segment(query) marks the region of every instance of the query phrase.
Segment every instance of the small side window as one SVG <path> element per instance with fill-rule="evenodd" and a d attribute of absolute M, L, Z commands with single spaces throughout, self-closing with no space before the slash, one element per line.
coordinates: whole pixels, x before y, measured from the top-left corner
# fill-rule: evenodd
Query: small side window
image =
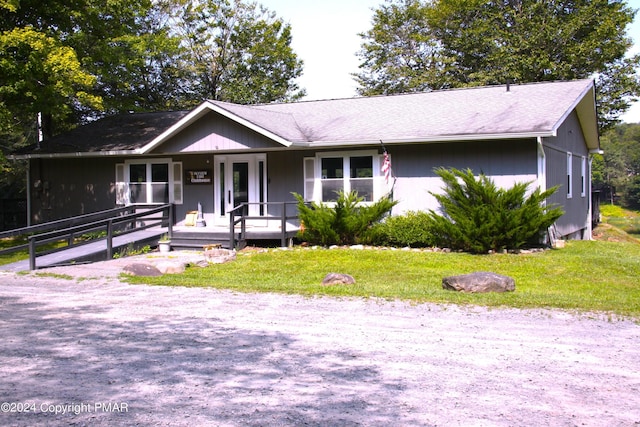
<path fill-rule="evenodd" d="M 573 162 L 572 157 L 572 153 L 568 152 L 570 153 L 567 153 L 567 198 L 572 198 L 572 164 Z"/>

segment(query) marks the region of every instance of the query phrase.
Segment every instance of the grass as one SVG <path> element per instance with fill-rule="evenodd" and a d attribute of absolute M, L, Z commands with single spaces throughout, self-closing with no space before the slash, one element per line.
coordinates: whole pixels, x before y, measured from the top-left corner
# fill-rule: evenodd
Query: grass
<path fill-rule="evenodd" d="M 409 300 L 417 303 L 424 302 L 482 305 L 492 307 L 500 306 L 520 308 L 556 308 L 586 312 L 601 312 L 640 320 L 640 245 L 629 243 L 617 243 L 594 241 L 572 241 L 563 249 L 525 254 L 473 255 L 462 253 L 422 252 L 395 250 L 314 249 L 272 250 L 267 252 L 240 254 L 235 262 L 203 268 L 189 268 L 184 274 L 155 277 L 129 277 L 129 282 L 176 286 L 205 287 L 235 290 L 245 292 L 271 292 L 308 295 L 349 296 Z M 511 293 L 468 294 L 442 290 L 441 282 L 445 276 L 469 273 L 475 271 L 489 271 L 510 276 L 516 280 L 516 291 Z M 323 287 L 319 284 L 328 272 L 349 273 L 356 279 L 356 285 Z"/>
<path fill-rule="evenodd" d="M 606 224 L 624 232 L 624 233 L 629 234 L 632 239 L 636 239 L 640 238 L 640 213 L 622 208 L 622 207 L 614 205 L 601 205 L 601 211 L 602 221 Z"/>
<path fill-rule="evenodd" d="M 609 205 L 602 205 L 603 223 L 594 230 L 597 241 L 571 241 L 562 249 L 524 254 L 473 255 L 461 253 L 421 252 L 397 250 L 311 249 L 299 248 L 287 251 L 277 249 L 264 252 L 240 252 L 235 262 L 201 268 L 191 267 L 184 274 L 155 277 L 125 277 L 128 282 L 175 286 L 207 287 L 248 292 L 272 292 L 307 295 L 374 297 L 390 300 L 399 299 L 419 303 L 424 302 L 522 308 L 554 308 L 584 312 L 597 312 L 640 320 L 640 240 L 632 235 L 640 230 L 640 214 Z M 490 271 L 514 277 L 517 291 L 511 293 L 467 294 L 443 290 L 441 285 L 442 277 L 468 273 L 474 271 Z M 356 285 L 324 287 L 319 284 L 328 272 L 348 273 L 355 277 Z M 0 256 L 0 265 L 28 257 L 29 252 Z M 0 241 L 0 247 L 9 246 L 11 242 Z"/>
<path fill-rule="evenodd" d="M 20 261 L 29 258 L 29 249 L 24 249 L 10 254 L 0 255 L 0 265 L 8 264 Z M 0 239 L 0 250 L 28 243 L 27 237 L 23 236 Z M 39 246 L 39 251 L 59 248 L 67 245 L 66 241 L 61 241 Z"/>

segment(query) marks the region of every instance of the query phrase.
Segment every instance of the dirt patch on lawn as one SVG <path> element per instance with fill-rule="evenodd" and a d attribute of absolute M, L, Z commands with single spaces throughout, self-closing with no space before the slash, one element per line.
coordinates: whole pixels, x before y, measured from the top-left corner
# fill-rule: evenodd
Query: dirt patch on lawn
<path fill-rule="evenodd" d="M 123 285 L 112 275 L 95 275 L 85 280 L 0 273 L 0 403 L 4 401 L 0 424 L 14 426 L 52 425 L 229 426 L 356 426 L 360 425 L 487 426 L 543 425 L 566 426 L 639 426 L 640 422 L 640 325 L 627 321 L 615 321 L 557 311 L 527 311 L 448 306 L 356 299 L 310 298 L 269 294 L 242 294 L 217 290 Z"/>

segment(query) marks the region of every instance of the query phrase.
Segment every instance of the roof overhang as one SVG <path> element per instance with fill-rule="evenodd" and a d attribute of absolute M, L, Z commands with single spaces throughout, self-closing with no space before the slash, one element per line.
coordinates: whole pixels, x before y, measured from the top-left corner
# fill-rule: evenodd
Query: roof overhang
<path fill-rule="evenodd" d="M 285 147 L 289 147 L 291 142 L 253 123 L 252 123 L 209 101 L 205 101 L 192 111 L 172 126 L 149 143 L 135 151 L 136 154 L 147 154 L 178 133 L 207 114 L 212 111 L 221 115 L 274 141 Z"/>
<path fill-rule="evenodd" d="M 130 156 L 138 154 L 133 150 L 122 150 L 120 151 L 106 151 L 84 152 L 54 153 L 33 153 L 17 155 L 7 155 L 7 158 L 11 160 L 47 159 L 52 158 L 89 158 L 117 156 Z"/>
<path fill-rule="evenodd" d="M 360 140 L 347 142 L 343 141 L 324 141 L 296 142 L 292 145 L 296 147 L 309 148 L 345 148 L 353 146 L 385 144 L 386 145 L 402 144 L 421 143 L 431 143 L 435 144 L 439 143 L 472 141 L 493 140 L 535 139 L 539 137 L 551 137 L 556 136 L 555 132 L 546 132 L 505 133 L 493 134 L 465 134 L 439 135 L 428 137 L 411 137 L 391 139 Z"/>
<path fill-rule="evenodd" d="M 596 94 L 595 83 L 592 81 L 585 89 L 576 99 L 574 103 L 559 120 L 554 127 L 554 134 L 571 113 L 575 110 L 579 120 L 585 140 L 585 142 L 589 150 L 600 150 L 599 131 L 596 104 Z"/>

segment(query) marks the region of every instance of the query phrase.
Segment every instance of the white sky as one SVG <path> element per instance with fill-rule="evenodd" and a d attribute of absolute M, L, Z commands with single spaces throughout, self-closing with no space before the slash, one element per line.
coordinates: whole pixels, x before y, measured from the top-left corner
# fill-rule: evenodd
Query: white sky
<path fill-rule="evenodd" d="M 298 57 L 304 61 L 304 74 L 299 80 L 299 85 L 307 90 L 306 100 L 342 98 L 356 96 L 356 84 L 351 75 L 358 72 L 359 59 L 355 56 L 363 40 L 357 34 L 370 29 L 374 9 L 383 4 L 385 0 L 257 0 L 291 25 L 292 29 L 292 46 Z M 629 35 L 637 42 L 632 53 L 640 53 L 640 11 L 636 16 L 635 22 L 629 27 Z M 625 122 L 640 123 L 640 102 L 636 102 L 634 106 L 622 117 Z M 627 2 L 633 9 L 640 9 L 640 0 L 628 0 Z"/>

